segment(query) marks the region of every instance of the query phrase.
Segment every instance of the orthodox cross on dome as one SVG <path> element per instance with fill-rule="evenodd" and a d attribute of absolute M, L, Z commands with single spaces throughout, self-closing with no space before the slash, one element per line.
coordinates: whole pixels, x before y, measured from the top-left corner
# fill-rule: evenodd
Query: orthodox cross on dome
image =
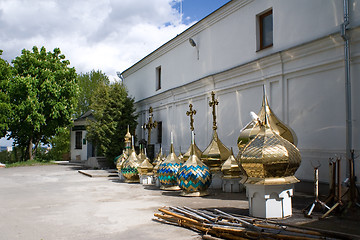
<path fill-rule="evenodd" d="M 196 110 L 194 108 L 194 110 L 192 109 L 193 105 L 191 104 L 189 104 L 189 108 L 190 110 L 185 113 L 187 114 L 185 115 L 190 116 L 190 127 L 191 131 L 194 131 L 194 127 L 193 125 L 194 121 L 193 116 L 194 115 L 196 114 Z"/>
<path fill-rule="evenodd" d="M 215 94 L 212 90 L 211 94 L 212 98 L 212 101 L 209 102 L 209 106 L 212 107 L 213 121 L 213 130 L 216 130 L 217 129 L 216 122 L 216 112 L 215 108 L 217 104 L 218 106 L 218 102 L 219 103 L 217 99 L 215 99 Z"/>
<path fill-rule="evenodd" d="M 153 116 L 153 109 L 151 106 L 149 109 L 149 118 L 148 123 L 143 123 L 145 124 L 141 127 L 148 130 L 148 143 L 146 144 L 150 144 L 151 136 L 151 131 L 152 129 L 157 127 L 157 122 L 152 120 Z"/>

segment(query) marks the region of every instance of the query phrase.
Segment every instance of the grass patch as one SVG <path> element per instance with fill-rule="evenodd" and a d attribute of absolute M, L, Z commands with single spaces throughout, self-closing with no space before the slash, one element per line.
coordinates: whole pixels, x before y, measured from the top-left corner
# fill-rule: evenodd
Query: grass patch
<path fill-rule="evenodd" d="M 7 164 L 6 163 L 6 168 L 17 167 L 32 166 L 49 165 L 57 164 L 51 161 L 45 161 L 33 160 L 29 160 L 27 161 L 18 162 Z"/>

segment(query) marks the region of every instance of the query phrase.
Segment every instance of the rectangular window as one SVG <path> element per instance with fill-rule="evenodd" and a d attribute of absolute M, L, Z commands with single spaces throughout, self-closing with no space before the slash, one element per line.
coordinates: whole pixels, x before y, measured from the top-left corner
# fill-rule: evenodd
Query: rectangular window
<path fill-rule="evenodd" d="M 75 149 L 82 149 L 82 142 L 83 144 L 82 139 L 82 131 L 77 131 L 76 134 L 75 139 L 76 137 L 75 142 Z"/>
<path fill-rule="evenodd" d="M 161 88 L 161 66 L 160 66 L 156 68 L 156 90 L 160 90 Z"/>
<path fill-rule="evenodd" d="M 273 46 L 273 18 L 272 9 L 269 10 L 259 15 L 258 15 L 257 19 L 258 23 L 258 50 L 260 50 Z"/>
<path fill-rule="evenodd" d="M 158 122 L 157 129 L 158 127 L 157 142 L 157 143 L 161 144 L 162 142 L 162 122 Z"/>

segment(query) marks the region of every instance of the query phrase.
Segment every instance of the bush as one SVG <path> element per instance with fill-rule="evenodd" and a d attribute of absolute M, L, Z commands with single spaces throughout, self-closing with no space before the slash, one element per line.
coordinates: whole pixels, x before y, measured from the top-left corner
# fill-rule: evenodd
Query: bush
<path fill-rule="evenodd" d="M 9 152 L 5 151 L 0 152 L 0 162 L 5 164 L 9 164 L 22 161 L 21 156 L 21 152 L 19 148 L 15 147 L 14 146 L 13 151 Z"/>

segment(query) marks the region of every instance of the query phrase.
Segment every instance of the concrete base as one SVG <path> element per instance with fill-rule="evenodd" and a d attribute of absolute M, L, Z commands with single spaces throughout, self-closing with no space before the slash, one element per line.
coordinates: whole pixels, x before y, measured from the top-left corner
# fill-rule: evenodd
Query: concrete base
<path fill-rule="evenodd" d="M 212 181 L 210 187 L 209 185 L 209 189 L 222 189 L 222 184 L 223 180 L 222 177 L 223 175 L 221 171 L 216 171 L 218 172 L 212 172 Z"/>
<path fill-rule="evenodd" d="M 161 186 L 159 178 L 156 176 L 154 178 L 154 183 L 156 187 L 160 187 Z"/>
<path fill-rule="evenodd" d="M 244 188 L 244 185 L 240 183 L 241 178 L 223 178 L 222 183 L 222 191 L 225 192 L 231 193 L 232 192 L 243 192 Z"/>
<path fill-rule="evenodd" d="M 153 175 L 140 175 L 140 183 L 143 185 L 153 185 L 154 183 L 154 179 Z"/>
<path fill-rule="evenodd" d="M 124 182 L 125 180 L 124 176 L 122 175 L 121 171 L 118 171 L 118 175 L 121 182 Z"/>
<path fill-rule="evenodd" d="M 291 198 L 293 195 L 294 184 L 269 185 L 245 184 L 246 188 L 246 192 L 249 202 L 249 213 L 251 216 L 263 218 L 284 218 L 292 216 L 292 202 Z"/>

